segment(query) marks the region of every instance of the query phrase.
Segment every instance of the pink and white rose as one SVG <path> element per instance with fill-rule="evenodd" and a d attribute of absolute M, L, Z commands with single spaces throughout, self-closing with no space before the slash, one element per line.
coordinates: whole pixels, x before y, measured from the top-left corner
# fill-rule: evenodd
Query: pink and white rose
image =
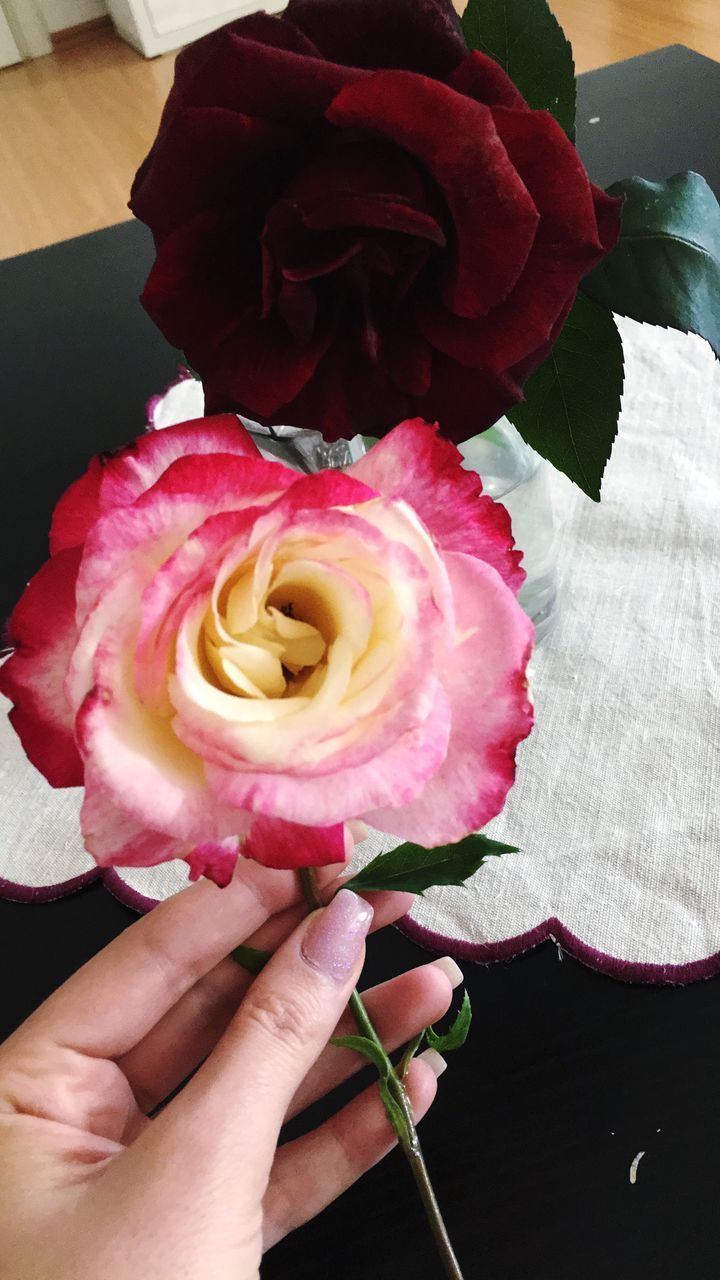
<path fill-rule="evenodd" d="M 10 716 L 30 758 L 54 786 L 85 786 L 82 822 L 85 845 L 100 865 L 150 865 L 177 857 L 224 884 L 240 854 L 282 868 L 339 861 L 345 857 L 344 824 L 354 818 L 429 847 L 458 840 L 498 813 L 514 778 L 516 747 L 533 723 L 525 676 L 533 628 L 515 599 L 523 578 L 506 511 L 480 492 L 477 477 L 462 470 L 459 452 L 422 421 L 402 422 L 346 473 L 327 471 L 308 477 L 262 458 L 235 416 L 219 414 L 149 433 L 112 457 L 97 458 L 61 499 L 52 518 L 51 557 L 28 586 L 10 621 L 14 652 L 0 672 L 0 689 L 16 704 Z"/>

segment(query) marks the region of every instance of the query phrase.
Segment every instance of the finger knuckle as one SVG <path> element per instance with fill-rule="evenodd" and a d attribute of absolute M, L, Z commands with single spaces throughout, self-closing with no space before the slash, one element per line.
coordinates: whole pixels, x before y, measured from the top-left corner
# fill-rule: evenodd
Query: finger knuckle
<path fill-rule="evenodd" d="M 300 1048 L 306 1043 L 308 1034 L 317 1020 L 319 1011 L 310 997 L 298 992 L 276 992 L 269 990 L 259 990 L 248 997 L 243 1006 L 242 1012 L 245 1023 L 272 1039 L 281 1041 L 292 1048 Z"/>

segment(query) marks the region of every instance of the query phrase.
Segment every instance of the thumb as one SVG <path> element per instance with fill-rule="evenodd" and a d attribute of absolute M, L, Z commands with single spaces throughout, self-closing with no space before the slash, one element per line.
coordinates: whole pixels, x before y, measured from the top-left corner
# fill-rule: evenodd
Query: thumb
<path fill-rule="evenodd" d="M 367 902 L 349 890 L 341 890 L 327 906 L 311 914 L 288 938 L 257 977 L 216 1049 L 180 1096 L 166 1110 L 153 1126 L 169 1124 L 185 1151 L 191 1150 L 195 1173 L 204 1154 L 216 1177 L 226 1158 L 228 1170 L 237 1178 L 238 1156 L 242 1151 L 242 1168 L 262 1194 L 269 1174 L 280 1130 L 291 1099 L 332 1035 L 362 968 L 366 936 L 374 913 Z"/>

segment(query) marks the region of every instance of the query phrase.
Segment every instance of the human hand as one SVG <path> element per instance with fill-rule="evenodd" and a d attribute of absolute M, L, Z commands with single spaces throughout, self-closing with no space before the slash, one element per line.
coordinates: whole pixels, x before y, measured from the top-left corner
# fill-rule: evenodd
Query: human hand
<path fill-rule="evenodd" d="M 5 1280 L 185 1280 L 249 1280 L 257 1275 L 262 1251 L 321 1210 L 395 1145 L 376 1087 L 372 1086 L 311 1133 L 277 1148 L 281 1125 L 364 1065 L 357 1055 L 327 1044 L 330 1036 L 355 1030 L 344 1008 L 362 967 L 364 940 L 374 907 L 373 928 L 392 922 L 408 909 L 408 895 L 377 893 L 363 900 L 345 890 L 325 909 L 306 920 L 293 872 L 271 872 L 246 861 L 225 890 L 203 881 L 157 908 L 121 935 L 57 991 L 0 1049 L 0 1276 Z M 403 1043 L 446 1011 L 460 972 L 452 961 L 440 960 L 413 970 L 366 993 L 365 1002 L 388 1049 Z M 406 1082 L 416 1119 L 424 1115 L 435 1095 L 438 1054 L 413 1060 Z M 255 981 L 226 956 L 240 942 L 277 952 Z M 320 878 L 329 897 L 338 868 L 326 868 Z M 152 1119 L 148 1117 L 195 1071 L 192 1080 Z"/>

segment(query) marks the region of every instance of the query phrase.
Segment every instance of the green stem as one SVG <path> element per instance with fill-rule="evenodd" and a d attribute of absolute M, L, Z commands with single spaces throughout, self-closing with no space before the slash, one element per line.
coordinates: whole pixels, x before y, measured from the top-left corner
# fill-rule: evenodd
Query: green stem
<path fill-rule="evenodd" d="M 412 1108 L 404 1085 L 384 1049 L 358 991 L 354 990 L 350 997 L 349 1006 L 360 1032 L 373 1042 L 385 1058 L 388 1068 L 388 1081 L 394 1098 L 402 1112 L 405 1131 L 399 1134 L 399 1141 L 412 1173 L 448 1280 L 464 1280 L 445 1226 L 424 1159 L 412 1112 Z M 300 868 L 300 881 L 305 901 L 310 909 L 314 910 L 324 905 L 318 893 L 313 868 Z"/>

